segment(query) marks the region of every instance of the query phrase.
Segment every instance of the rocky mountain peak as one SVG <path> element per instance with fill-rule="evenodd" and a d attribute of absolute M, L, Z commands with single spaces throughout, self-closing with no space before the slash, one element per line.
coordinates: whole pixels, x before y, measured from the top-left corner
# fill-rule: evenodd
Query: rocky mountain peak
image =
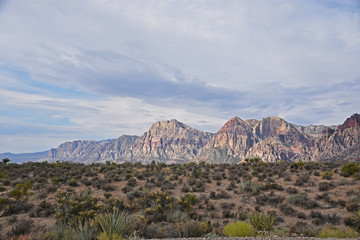
<path fill-rule="evenodd" d="M 159 121 L 152 125 L 150 129 L 145 133 L 146 136 L 151 137 L 167 137 L 165 138 L 172 137 L 182 136 L 185 137 L 189 137 L 195 133 L 196 131 L 196 135 L 203 132 L 193 128 L 192 128 L 180 122 L 175 119 L 171 119 L 173 120 Z"/>
<path fill-rule="evenodd" d="M 360 127 L 360 115 L 357 113 L 353 114 L 350 118 L 347 118 L 343 124 L 338 126 L 338 130 L 340 131 L 344 131 L 346 129 L 351 128 Z"/>
<path fill-rule="evenodd" d="M 218 132 L 218 134 L 224 133 L 242 135 L 246 135 L 251 128 L 248 123 L 247 123 L 238 117 L 234 117 L 225 123 L 225 124 Z"/>
<path fill-rule="evenodd" d="M 171 120 L 161 121 L 156 123 L 136 141 L 132 147 L 133 158 L 137 159 L 158 160 L 163 161 L 167 160 L 188 161 L 193 158 L 202 147 L 209 141 L 213 134 L 194 129 L 174 119 Z"/>

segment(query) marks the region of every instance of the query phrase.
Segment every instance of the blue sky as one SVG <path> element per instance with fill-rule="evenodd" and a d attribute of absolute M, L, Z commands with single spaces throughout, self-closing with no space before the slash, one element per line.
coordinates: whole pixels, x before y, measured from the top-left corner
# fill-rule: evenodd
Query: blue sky
<path fill-rule="evenodd" d="M 176 119 L 200 130 L 215 132 L 229 119 L 234 116 L 244 119 L 278 116 L 297 124 L 340 124 L 353 113 L 360 111 L 360 1 L 344 0 L 260 0 L 256 1 L 224 0 L 127 0 L 22 0 L 8 1 L 0 0 L 0 152 L 30 152 L 50 149 L 65 141 L 80 139 L 91 139 L 98 140 L 118 137 L 123 134 L 133 134 L 140 135 L 158 120 Z"/>

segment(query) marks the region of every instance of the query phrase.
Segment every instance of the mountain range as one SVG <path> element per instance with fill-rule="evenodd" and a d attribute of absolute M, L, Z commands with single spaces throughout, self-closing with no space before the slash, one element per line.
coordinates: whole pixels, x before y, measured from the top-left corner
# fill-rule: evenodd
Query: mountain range
<path fill-rule="evenodd" d="M 269 117 L 258 120 L 253 119 L 245 120 L 235 117 L 227 121 L 223 127 L 215 134 L 198 130 L 184 124 L 174 119 L 166 121 L 159 121 L 152 125 L 150 129 L 141 136 L 122 135 L 118 139 L 102 141 L 81 140 L 63 143 L 56 148 L 48 151 L 46 155 L 42 152 L 38 161 L 66 161 L 86 163 L 101 162 L 136 162 L 149 163 L 153 161 L 168 163 L 184 163 L 192 161 L 196 162 L 221 163 L 236 163 L 249 158 L 259 158 L 264 161 L 271 162 L 282 160 L 291 161 L 320 161 L 343 160 L 351 161 L 360 159 L 360 115 L 355 113 L 342 124 L 337 126 L 330 126 L 316 125 L 302 126 L 290 123 L 278 117 Z"/>

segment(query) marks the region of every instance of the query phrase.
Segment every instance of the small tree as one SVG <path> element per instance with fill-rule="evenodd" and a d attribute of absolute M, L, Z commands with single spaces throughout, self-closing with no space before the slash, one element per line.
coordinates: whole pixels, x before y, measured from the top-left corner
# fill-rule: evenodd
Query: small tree
<path fill-rule="evenodd" d="M 17 211 L 21 204 L 22 203 L 28 200 L 30 193 L 30 191 L 32 188 L 30 181 L 28 181 L 22 184 L 17 184 L 13 190 L 9 193 L 9 198 L 6 198 L 2 199 L 2 208 L 5 208 L 3 215 L 4 216 L 8 215 Z"/>
<path fill-rule="evenodd" d="M 10 160 L 9 158 L 5 158 L 1 160 L 4 162 L 2 163 L 6 164 L 11 161 Z"/>

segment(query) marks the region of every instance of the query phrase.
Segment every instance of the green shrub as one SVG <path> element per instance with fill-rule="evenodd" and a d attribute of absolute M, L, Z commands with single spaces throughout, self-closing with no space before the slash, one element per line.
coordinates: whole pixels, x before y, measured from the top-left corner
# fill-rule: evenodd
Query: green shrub
<path fill-rule="evenodd" d="M 224 234 L 229 237 L 248 237 L 255 236 L 255 231 L 251 224 L 241 221 L 237 221 L 239 222 L 231 223 L 227 224 L 224 228 Z"/>
<path fill-rule="evenodd" d="M 341 169 L 342 173 L 344 173 L 348 175 L 349 176 L 350 176 L 360 171 L 359 165 L 355 163 L 346 163 Z"/>
<path fill-rule="evenodd" d="M 355 230 L 348 228 L 348 229 L 330 228 L 323 228 L 317 236 L 319 238 L 355 238 L 359 236 L 359 235 Z"/>

